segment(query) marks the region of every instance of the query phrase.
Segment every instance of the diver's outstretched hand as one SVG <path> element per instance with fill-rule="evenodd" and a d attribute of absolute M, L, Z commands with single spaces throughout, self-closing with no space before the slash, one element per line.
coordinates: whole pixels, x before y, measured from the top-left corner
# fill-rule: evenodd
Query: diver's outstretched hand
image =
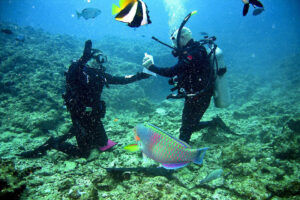
<path fill-rule="evenodd" d="M 148 77 L 152 76 L 148 74 L 143 72 L 137 72 L 137 74 L 136 75 L 138 80 L 150 78 Z"/>
<path fill-rule="evenodd" d="M 145 52 L 145 56 L 144 56 L 142 65 L 147 69 L 149 69 L 150 66 L 154 64 L 154 61 L 153 56 L 146 53 Z"/>

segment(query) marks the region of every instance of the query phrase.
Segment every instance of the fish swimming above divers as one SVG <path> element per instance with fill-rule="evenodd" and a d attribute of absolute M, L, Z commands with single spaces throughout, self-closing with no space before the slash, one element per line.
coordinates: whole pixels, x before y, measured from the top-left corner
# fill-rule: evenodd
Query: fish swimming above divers
<path fill-rule="evenodd" d="M 141 0 L 120 0 L 119 3 L 120 7 L 116 6 L 118 5 L 113 4 L 112 9 L 112 14 L 115 15 L 115 19 L 122 22 L 127 23 L 129 27 L 138 27 L 142 25 L 150 24 L 151 22 L 149 15 L 149 11 L 146 4 Z"/>
<path fill-rule="evenodd" d="M 80 14 L 77 10 L 76 12 L 78 20 L 81 16 L 86 20 L 94 18 L 101 14 L 101 10 L 100 10 L 96 8 L 86 8 L 82 10 Z"/>
<path fill-rule="evenodd" d="M 243 4 L 244 2 L 243 12 L 243 16 L 246 16 L 248 12 L 250 5 L 251 4 L 254 8 L 259 7 L 259 8 L 263 8 L 263 4 L 258 0 L 242 0 Z M 253 14 L 254 16 L 254 13 Z"/>
<path fill-rule="evenodd" d="M 185 166 L 192 162 L 193 162 L 199 165 L 202 164 L 207 148 L 208 147 L 197 149 L 192 149 L 190 145 L 181 140 L 176 138 L 153 125 L 148 123 L 136 125 L 135 132 L 135 138 L 138 143 L 137 145 L 130 145 L 126 147 L 127 151 L 129 149 L 137 150 L 137 146 L 139 147 L 143 154 L 157 162 L 161 163 L 162 166 L 166 169 L 177 169 Z"/>

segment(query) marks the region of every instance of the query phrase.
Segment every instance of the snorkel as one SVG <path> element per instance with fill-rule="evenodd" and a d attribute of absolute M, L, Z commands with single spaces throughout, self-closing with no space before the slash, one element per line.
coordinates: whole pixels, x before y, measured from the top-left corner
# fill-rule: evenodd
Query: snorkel
<path fill-rule="evenodd" d="M 193 15 L 197 13 L 197 11 L 193 11 L 187 15 L 182 22 L 178 30 L 177 37 L 177 42 L 176 40 L 177 46 L 178 47 L 173 47 L 163 42 L 156 38 L 157 37 L 152 36 L 152 40 L 153 39 L 158 42 L 174 50 L 172 51 L 174 52 L 172 52 L 175 57 L 179 56 L 181 55 L 183 51 L 183 47 L 180 46 L 180 38 L 182 29 L 187 22 L 190 18 Z"/>
<path fill-rule="evenodd" d="M 191 16 L 197 13 L 197 11 L 193 11 L 190 13 L 185 17 L 178 30 L 177 37 L 177 49 L 179 52 L 182 51 L 183 47 L 180 46 L 180 40 L 182 29 L 187 22 L 189 20 Z"/>

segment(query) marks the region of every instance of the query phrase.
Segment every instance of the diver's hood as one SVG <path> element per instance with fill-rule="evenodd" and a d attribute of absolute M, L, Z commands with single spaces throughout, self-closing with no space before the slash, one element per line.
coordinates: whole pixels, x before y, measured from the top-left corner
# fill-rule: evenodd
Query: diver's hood
<path fill-rule="evenodd" d="M 191 16 L 197 13 L 197 11 L 194 11 L 190 13 L 185 17 L 178 30 L 174 32 L 171 36 L 171 39 L 173 43 L 173 46 L 171 46 L 159 40 L 153 36 L 152 39 L 172 49 L 173 49 L 172 53 L 175 57 L 179 56 L 183 53 L 183 49 L 186 44 L 192 39 L 192 35 L 191 30 L 183 26 L 187 23 L 187 22 Z"/>

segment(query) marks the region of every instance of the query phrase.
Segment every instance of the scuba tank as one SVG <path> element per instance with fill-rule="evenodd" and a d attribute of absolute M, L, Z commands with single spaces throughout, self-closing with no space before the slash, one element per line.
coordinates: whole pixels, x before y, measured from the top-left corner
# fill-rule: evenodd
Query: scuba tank
<path fill-rule="evenodd" d="M 215 37 L 210 37 L 213 39 L 209 40 L 212 42 L 207 42 L 204 46 L 206 49 L 207 53 L 209 57 L 210 66 L 214 69 L 214 99 L 214 103 L 217 108 L 224 108 L 229 106 L 231 101 L 231 98 L 229 90 L 227 78 L 226 73 L 227 70 L 224 61 L 223 53 L 221 49 L 215 44 L 213 42 L 215 39 Z"/>
<path fill-rule="evenodd" d="M 220 108 L 224 108 L 230 105 L 231 98 L 229 92 L 226 74 L 226 69 L 223 57 L 222 51 L 214 42 L 217 38 L 213 36 L 211 37 L 206 36 L 198 42 L 206 48 L 209 59 L 210 65 L 212 69 L 211 79 L 214 84 L 214 102 L 216 107 Z M 177 47 L 171 46 L 161 41 L 154 37 L 152 39 L 172 49 L 172 54 L 176 57 L 180 56 L 184 50 L 180 45 L 180 39 L 181 31 L 184 26 L 190 18 L 193 15 L 197 13 L 197 11 L 193 11 L 186 16 L 180 26 L 178 30 L 177 39 Z M 172 92 L 178 89 L 178 95 L 171 94 L 166 98 L 183 98 L 184 94 L 179 90 L 181 89 L 177 87 L 173 87 L 175 88 L 171 89 Z M 172 78 L 171 83 L 169 79 L 169 84 L 175 84 Z"/>

